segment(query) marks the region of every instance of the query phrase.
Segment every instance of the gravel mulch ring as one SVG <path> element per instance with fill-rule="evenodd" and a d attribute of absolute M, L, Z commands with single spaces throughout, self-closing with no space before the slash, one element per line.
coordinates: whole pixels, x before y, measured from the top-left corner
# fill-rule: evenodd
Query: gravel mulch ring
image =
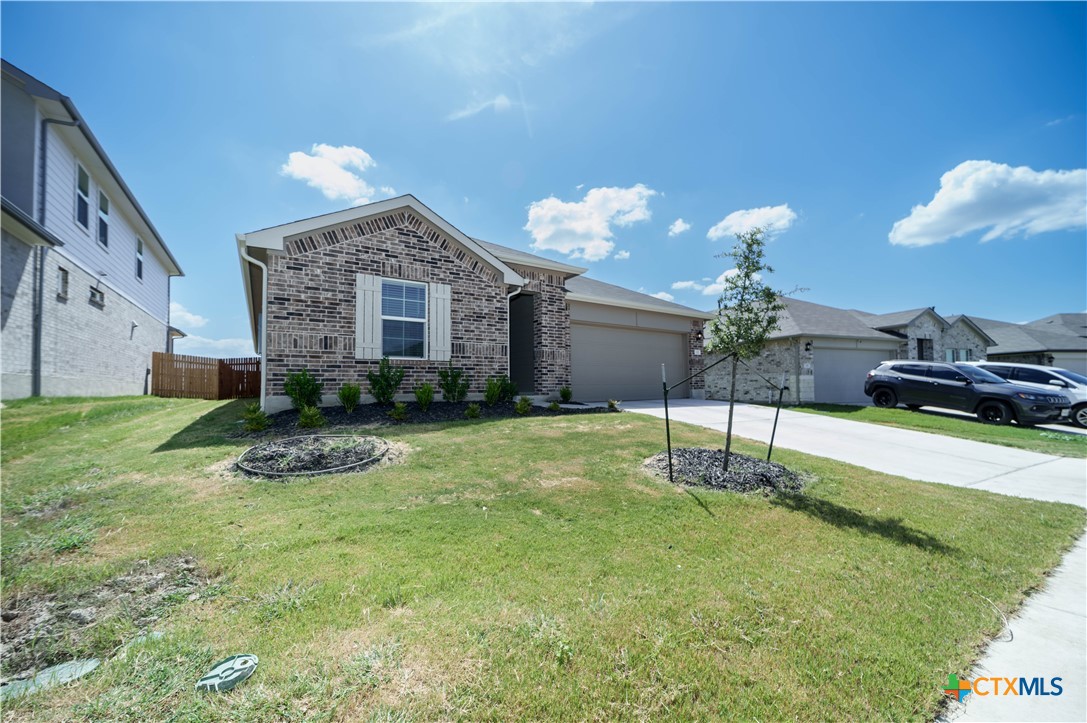
<path fill-rule="evenodd" d="M 94 628 L 147 632 L 173 605 L 200 599 L 207 592 L 208 578 L 193 557 L 165 557 L 155 562 L 142 561 L 126 572 L 76 596 L 64 596 L 36 591 L 24 591 L 5 595 L 2 611 L 2 665 L 4 682 L 32 677 L 33 671 L 82 656 L 107 653 L 109 648 L 124 641 L 104 639 Z"/>
<path fill-rule="evenodd" d="M 394 426 L 403 424 L 434 423 L 466 420 L 465 412 L 470 402 L 448 402 L 434 401 L 424 413 L 414 401 L 406 403 L 408 418 L 400 423 L 387 416 L 392 407 L 375 404 L 360 404 L 351 414 L 347 414 L 342 406 L 322 407 L 321 411 L 329 427 Z M 271 425 L 266 431 L 255 433 L 240 433 L 235 436 L 263 436 L 270 433 L 283 434 L 296 431 L 307 432 L 311 431 L 297 427 L 298 411 L 291 409 L 269 415 Z M 515 402 L 497 403 L 493 407 L 479 401 L 480 419 L 501 419 L 521 416 L 515 412 Z M 545 417 L 600 413 L 609 413 L 608 409 L 595 407 L 566 408 L 553 412 L 544 407 L 533 406 L 529 417 Z"/>
<path fill-rule="evenodd" d="M 801 491 L 805 483 L 798 474 L 775 462 L 758 459 L 732 452 L 728 474 L 724 473 L 723 468 L 725 456 L 724 451 L 704 448 L 679 448 L 672 451 L 673 476 L 675 481 L 682 484 L 743 493 L 760 492 L 772 493 Z M 653 473 L 667 480 L 668 472 L 668 459 L 666 451 L 647 459 L 644 466 Z"/>
<path fill-rule="evenodd" d="M 275 476 L 313 475 L 335 472 L 359 471 L 366 466 L 379 460 L 388 450 L 389 446 L 386 441 L 378 437 L 347 435 L 308 435 L 266 442 L 250 448 L 238 458 L 238 467 L 246 473 L 263 476 Z"/>

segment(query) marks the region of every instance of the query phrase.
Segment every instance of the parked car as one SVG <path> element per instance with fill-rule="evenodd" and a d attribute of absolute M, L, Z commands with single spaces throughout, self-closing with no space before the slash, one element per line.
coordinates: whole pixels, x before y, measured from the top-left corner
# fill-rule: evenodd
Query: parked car
<path fill-rule="evenodd" d="M 1087 428 L 1087 377 L 1067 369 L 1020 363 L 990 362 L 968 362 L 1017 385 L 1034 387 L 1050 391 L 1056 390 L 1062 392 L 1071 399 L 1073 405 L 1070 415 L 1070 422 L 1082 428 Z"/>
<path fill-rule="evenodd" d="M 966 363 L 947 363 L 912 360 L 884 361 L 868 373 L 864 390 L 876 406 L 892 408 L 901 403 L 914 410 L 926 405 L 974 413 L 983 422 L 994 424 L 1007 424 L 1014 420 L 1022 426 L 1058 421 L 1067 417 L 1072 405 L 1071 400 L 1062 393 L 1014 384 L 988 371 Z"/>

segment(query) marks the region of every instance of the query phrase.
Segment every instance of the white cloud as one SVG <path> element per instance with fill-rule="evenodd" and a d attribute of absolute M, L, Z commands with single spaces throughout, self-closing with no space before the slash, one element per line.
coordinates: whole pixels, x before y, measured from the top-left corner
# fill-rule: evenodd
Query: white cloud
<path fill-rule="evenodd" d="M 381 186 L 379 190 L 380 190 L 381 194 L 390 197 L 396 196 L 397 193 L 394 187 L 388 186 Z"/>
<path fill-rule="evenodd" d="M 310 186 L 318 189 L 330 200 L 346 199 L 354 206 L 369 203 L 374 193 L 374 188 L 353 171 L 362 172 L 377 165 L 372 157 L 361 148 L 350 146 L 335 147 L 325 144 L 314 144 L 309 154 L 302 152 L 289 153 L 288 162 L 281 167 L 281 173 L 286 176 L 304 181 Z"/>
<path fill-rule="evenodd" d="M 477 100 L 463 108 L 449 114 L 445 120 L 452 121 L 461 120 L 474 116 L 483 111 L 489 108 L 493 109 L 496 114 L 508 111 L 514 105 L 505 94 L 500 94 L 493 98 L 486 100 Z"/>
<path fill-rule="evenodd" d="M 892 245 L 925 246 L 939 243 L 983 229 L 989 229 L 981 238 L 982 242 L 1019 235 L 1030 236 L 1046 232 L 1077 229 L 1087 225 L 1087 169 L 1060 171 L 1053 170 L 1035 171 L 1026 166 L 1014 167 L 989 161 L 966 161 L 944 174 L 940 180 L 940 188 L 928 205 L 916 205 L 908 216 L 896 222 L 888 236 Z"/>
<path fill-rule="evenodd" d="M 1065 117 L 1056 119 L 1050 121 L 1045 124 L 1048 127 L 1056 126 L 1074 119 L 1077 117 L 1074 115 L 1070 115 Z"/>
<path fill-rule="evenodd" d="M 707 238 L 714 240 L 747 232 L 757 227 L 764 229 L 768 236 L 775 236 L 787 230 L 797 218 L 797 214 L 789 208 L 788 203 L 777 206 L 756 208 L 734 211 L 709 230 Z"/>
<path fill-rule="evenodd" d="M 676 236 L 690 229 L 692 227 L 681 218 L 677 218 L 671 225 L 668 231 L 668 235 L 672 237 Z"/>
<path fill-rule="evenodd" d="M 224 358 L 249 357 L 256 356 L 251 339 L 243 338 L 234 338 L 214 339 L 191 335 L 174 341 L 174 349 L 175 353 L 209 357 Z"/>
<path fill-rule="evenodd" d="M 627 250 L 620 250 L 613 256 L 617 260 L 628 260 L 632 254 Z"/>
<path fill-rule="evenodd" d="M 679 281 L 675 282 L 670 286 L 674 290 L 695 290 L 700 291 L 706 286 L 695 281 L 685 280 L 687 281 Z M 705 279 L 705 281 L 710 281 L 710 279 Z"/>
<path fill-rule="evenodd" d="M 724 285 L 725 279 L 738 273 L 737 269 L 733 268 L 725 271 L 716 279 L 714 283 L 707 285 L 702 288 L 702 294 L 706 296 L 720 296 L 724 289 Z"/>
<path fill-rule="evenodd" d="M 661 291 L 650 295 L 655 298 L 671 302 L 674 301 L 674 296 L 666 292 Z"/>
<path fill-rule="evenodd" d="M 532 246 L 535 251 L 551 250 L 589 261 L 596 261 L 608 257 L 615 245 L 613 241 L 613 226 L 623 227 L 650 219 L 651 213 L 648 208 L 648 200 L 657 193 L 641 183 L 629 188 L 607 187 L 590 189 L 580 202 L 563 202 L 553 196 L 532 203 L 529 208 L 528 221 L 524 228 L 530 232 L 534 240 Z"/>
<path fill-rule="evenodd" d="M 170 321 L 172 325 L 179 328 L 183 331 L 194 328 L 199 328 L 204 326 L 208 323 L 208 319 L 197 314 L 191 313 L 181 304 L 177 302 L 170 302 L 169 312 L 170 314 Z"/>

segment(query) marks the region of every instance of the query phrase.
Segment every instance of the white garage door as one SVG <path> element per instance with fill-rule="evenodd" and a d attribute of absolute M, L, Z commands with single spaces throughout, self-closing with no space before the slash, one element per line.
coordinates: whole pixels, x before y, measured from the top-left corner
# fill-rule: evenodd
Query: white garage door
<path fill-rule="evenodd" d="M 575 399 L 580 401 L 662 399 L 661 364 L 665 363 L 670 385 L 688 376 L 687 334 L 571 323 L 572 389 Z M 689 383 L 671 392 L 670 398 L 683 398 L 689 396 Z"/>
<path fill-rule="evenodd" d="M 882 351 L 835 349 L 821 349 L 814 349 L 815 401 L 823 403 L 854 404 L 869 404 L 870 400 L 864 393 L 864 385 L 867 373 L 889 357 L 892 352 Z"/>

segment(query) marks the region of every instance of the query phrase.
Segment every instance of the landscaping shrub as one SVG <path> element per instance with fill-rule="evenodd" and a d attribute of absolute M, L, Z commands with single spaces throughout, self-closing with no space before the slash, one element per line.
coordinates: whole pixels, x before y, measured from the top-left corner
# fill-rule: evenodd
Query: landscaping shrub
<path fill-rule="evenodd" d="M 266 413 L 262 410 L 259 402 L 253 402 L 248 405 L 243 413 L 244 427 L 245 431 L 255 432 L 264 430 L 270 425 L 271 421 Z"/>
<path fill-rule="evenodd" d="M 464 400 L 467 394 L 469 386 L 469 381 L 463 370 L 452 366 L 452 362 L 450 361 L 447 369 L 442 369 L 438 371 L 439 381 L 439 387 L 442 392 L 444 400 L 448 402 L 459 402 Z"/>
<path fill-rule="evenodd" d="M 424 383 L 417 386 L 414 390 L 415 399 L 422 412 L 426 412 L 434 398 L 434 386 L 428 383 Z"/>
<path fill-rule="evenodd" d="M 392 365 L 387 357 L 382 357 L 377 372 L 368 372 L 367 376 L 370 386 L 370 392 L 379 404 L 389 404 L 393 402 L 396 393 L 403 379 L 405 372 L 404 368 Z"/>
<path fill-rule="evenodd" d="M 358 384 L 346 383 L 339 388 L 338 397 L 344 409 L 348 414 L 352 413 L 359 403 L 361 396 L 361 389 Z"/>
<path fill-rule="evenodd" d="M 561 407 L 557 401 L 553 401 L 549 404 L 548 409 L 553 412 L 557 412 L 561 411 Z"/>
<path fill-rule="evenodd" d="M 473 402 L 469 404 L 465 410 L 464 414 L 466 418 L 473 419 L 479 418 L 481 413 L 481 409 L 478 403 Z"/>
<path fill-rule="evenodd" d="M 492 406 L 496 403 L 512 401 L 518 390 L 516 384 L 511 381 L 507 375 L 503 374 L 495 377 L 488 377 L 485 384 L 484 396 L 484 400 L 488 406 Z"/>
<path fill-rule="evenodd" d="M 323 427 L 326 423 L 323 415 L 318 407 L 313 405 L 306 405 L 301 408 L 299 413 L 298 426 L 301 428 L 316 428 Z"/>
<path fill-rule="evenodd" d="M 522 416 L 526 416 L 530 413 L 532 406 L 532 401 L 530 397 L 526 396 L 522 396 L 517 403 L 515 409 L 516 413 Z"/>
<path fill-rule="evenodd" d="M 404 422 L 408 417 L 408 411 L 405 403 L 401 402 L 396 402 L 393 407 L 388 413 L 391 418 L 398 422 Z"/>
<path fill-rule="evenodd" d="M 620 411 L 619 406 L 622 402 L 619 400 L 609 399 L 607 403 L 609 411 Z"/>
<path fill-rule="evenodd" d="M 293 407 L 300 410 L 305 406 L 318 407 L 321 401 L 323 384 L 316 379 L 305 367 L 301 372 L 288 373 L 284 386 L 284 392 L 290 399 Z"/>
<path fill-rule="evenodd" d="M 559 389 L 559 394 L 560 398 L 563 403 L 567 403 L 571 402 L 572 398 L 572 390 L 568 387 L 564 386 Z"/>

